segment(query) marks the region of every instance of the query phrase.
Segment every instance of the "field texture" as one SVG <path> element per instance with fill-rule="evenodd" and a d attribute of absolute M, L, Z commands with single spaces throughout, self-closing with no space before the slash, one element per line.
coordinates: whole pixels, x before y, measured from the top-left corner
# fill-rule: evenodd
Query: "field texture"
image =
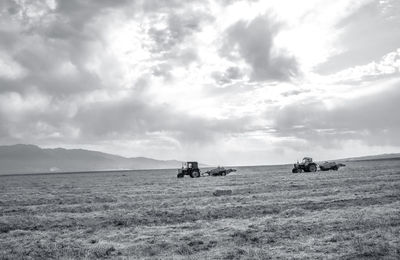
<path fill-rule="evenodd" d="M 238 168 L 238 172 L 224 177 L 183 178 L 177 179 L 175 170 L 142 171 L 18 176 L 0 176 L 0 259 L 42 259 L 46 258 L 71 259 L 79 258 L 166 259 L 299 259 L 307 258 L 320 259 L 378 259 L 400 259 L 400 160 L 384 161 L 354 162 L 336 172 L 326 172 L 291 174 L 291 166 L 249 167 Z M 213 196 L 215 190 L 232 190 L 231 195 Z"/>

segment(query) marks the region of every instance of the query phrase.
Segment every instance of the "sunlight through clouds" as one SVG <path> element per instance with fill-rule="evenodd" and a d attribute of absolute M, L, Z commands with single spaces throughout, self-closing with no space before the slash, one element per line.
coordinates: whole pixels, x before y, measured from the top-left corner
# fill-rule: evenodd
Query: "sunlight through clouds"
<path fill-rule="evenodd" d="M 329 2 L 319 0 L 301 1 L 137 1 L 19 1 L 7 0 L 0 3 L 0 99 L 8 103 L 0 105 L 0 141 L 5 144 L 30 143 L 51 147 L 62 144 L 67 147 L 89 148 L 129 156 L 146 156 L 164 159 L 178 158 L 184 160 L 189 153 L 200 161 L 215 162 L 216 158 L 226 163 L 235 162 L 246 164 L 279 163 L 290 161 L 300 151 L 312 146 L 321 158 L 338 157 L 340 153 L 349 155 L 358 154 L 373 146 L 375 150 L 395 151 L 398 147 L 398 124 L 397 120 L 380 128 L 368 124 L 362 118 L 368 117 L 371 122 L 381 122 L 381 115 L 399 109 L 398 104 L 386 105 L 388 100 L 398 95 L 400 40 L 398 36 L 399 5 L 396 1 L 344 0 Z M 340 118 L 339 113 L 354 115 L 354 119 Z M 374 110 L 367 109 L 368 105 L 379 106 Z M 334 142 L 336 146 L 330 148 L 325 144 Z M 354 109 L 365 109 L 358 113 Z"/>

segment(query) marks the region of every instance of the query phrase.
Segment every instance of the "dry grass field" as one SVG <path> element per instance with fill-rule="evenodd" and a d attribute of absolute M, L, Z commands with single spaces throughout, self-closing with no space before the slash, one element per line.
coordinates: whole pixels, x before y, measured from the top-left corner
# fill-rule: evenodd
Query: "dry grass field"
<path fill-rule="evenodd" d="M 238 172 L 224 177 L 185 178 L 177 179 L 175 170 L 140 171 L 14 176 L 0 176 L 0 259 L 74 259 L 78 258 L 155 259 L 316 259 L 400 259 L 400 160 L 353 162 L 336 172 L 326 172 L 291 174 L 291 166 L 246 167 L 238 168 Z M 212 192 L 223 189 L 233 190 L 231 195 L 214 196 Z"/>

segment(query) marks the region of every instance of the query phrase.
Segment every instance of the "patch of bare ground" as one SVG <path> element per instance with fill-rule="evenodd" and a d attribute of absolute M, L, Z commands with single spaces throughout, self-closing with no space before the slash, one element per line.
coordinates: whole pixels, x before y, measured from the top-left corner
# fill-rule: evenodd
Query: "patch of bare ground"
<path fill-rule="evenodd" d="M 193 179 L 189 178 L 177 179 L 175 171 L 136 171 L 120 173 L 105 173 L 16 176 L 0 176 L 0 259 L 55 259 L 98 258 L 125 259 L 129 257 L 136 259 L 344 259 L 400 259 L 400 182 L 399 161 L 352 162 L 338 172 L 327 172 L 290 174 L 290 166 L 262 167 L 242 167 L 236 175 Z M 232 190 L 227 194 L 213 196 L 216 190 Z"/>

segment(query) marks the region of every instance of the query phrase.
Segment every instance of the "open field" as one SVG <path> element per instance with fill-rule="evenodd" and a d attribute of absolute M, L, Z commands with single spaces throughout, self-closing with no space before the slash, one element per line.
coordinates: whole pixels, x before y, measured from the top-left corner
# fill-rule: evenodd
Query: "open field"
<path fill-rule="evenodd" d="M 0 176 L 0 259 L 77 258 L 106 258 L 183 259 L 217 259 L 322 258 L 341 259 L 368 258 L 400 259 L 400 160 L 378 161 L 352 162 L 337 172 L 326 172 L 291 174 L 291 166 L 247 167 L 238 168 L 238 173 L 222 177 L 189 178 L 177 179 L 175 170 L 170 170 L 15 176 Z M 217 197 L 212 194 L 217 189 L 231 189 L 233 194 Z"/>

